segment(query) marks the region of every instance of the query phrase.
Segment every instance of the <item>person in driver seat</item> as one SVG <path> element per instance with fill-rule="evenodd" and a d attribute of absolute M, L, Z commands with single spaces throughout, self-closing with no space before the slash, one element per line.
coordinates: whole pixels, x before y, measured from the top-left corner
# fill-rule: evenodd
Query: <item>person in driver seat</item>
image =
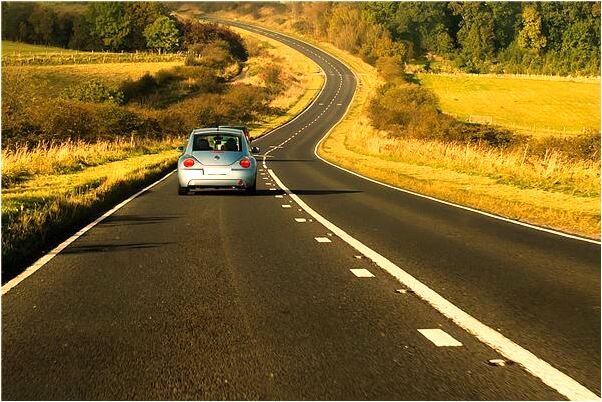
<path fill-rule="evenodd" d="M 233 151 L 237 152 L 239 151 L 238 146 L 238 144 L 235 138 L 229 138 L 226 142 L 224 148 L 222 148 L 226 151 Z"/>

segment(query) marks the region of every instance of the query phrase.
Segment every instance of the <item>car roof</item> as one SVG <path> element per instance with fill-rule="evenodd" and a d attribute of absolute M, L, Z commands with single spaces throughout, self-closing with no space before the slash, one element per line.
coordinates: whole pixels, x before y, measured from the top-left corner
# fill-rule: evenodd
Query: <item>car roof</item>
<path fill-rule="evenodd" d="M 220 125 L 219 128 L 231 128 L 236 129 L 243 130 L 247 128 L 245 125 Z"/>
<path fill-rule="evenodd" d="M 191 135 L 197 134 L 210 133 L 216 133 L 220 132 L 230 134 L 237 134 L 239 135 L 243 134 L 240 129 L 228 128 L 216 127 L 212 127 L 214 128 L 197 128 L 193 129 Z"/>

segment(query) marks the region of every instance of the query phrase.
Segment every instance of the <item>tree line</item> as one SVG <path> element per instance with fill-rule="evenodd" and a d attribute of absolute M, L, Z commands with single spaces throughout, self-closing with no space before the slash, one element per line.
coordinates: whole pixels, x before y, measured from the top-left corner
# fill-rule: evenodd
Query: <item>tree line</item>
<path fill-rule="evenodd" d="M 51 4 L 27 2 L 6 2 L 2 8 L 2 39 L 88 51 L 96 50 L 125 51 L 141 51 L 152 50 L 161 52 L 176 51 L 191 51 L 198 54 L 208 44 L 223 48 L 239 60 L 246 61 L 247 55 L 242 38 L 232 31 L 217 25 L 180 20 L 172 15 L 170 9 L 160 2 L 99 2 L 83 3 L 83 11 L 79 11 L 81 4 L 75 3 L 58 8 Z"/>
<path fill-rule="evenodd" d="M 273 13 L 291 21 L 293 29 L 329 41 L 339 47 L 359 55 L 366 61 L 374 65 L 380 57 L 394 57 L 401 63 L 421 61 L 425 70 L 439 68 L 443 64 L 453 69 L 477 73 L 535 73 L 567 75 L 600 75 L 600 2 L 324 2 L 254 3 L 220 2 L 201 5 L 208 12 L 226 8 L 258 16 L 260 8 L 273 8 Z"/>

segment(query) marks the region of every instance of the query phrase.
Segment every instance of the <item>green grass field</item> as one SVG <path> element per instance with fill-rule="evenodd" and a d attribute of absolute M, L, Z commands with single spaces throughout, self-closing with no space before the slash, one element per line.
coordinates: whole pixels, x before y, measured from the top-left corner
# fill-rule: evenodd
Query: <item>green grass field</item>
<path fill-rule="evenodd" d="M 77 51 L 55 47 L 36 45 L 19 42 L 7 41 L 3 40 L 1 43 L 3 56 L 8 55 L 25 54 L 23 53 L 32 54 L 40 54 L 53 53 L 68 54 L 77 53 Z"/>
<path fill-rule="evenodd" d="M 35 45 L 18 42 L 8 41 L 2 41 L 2 66 L 43 65 L 53 66 L 60 65 L 75 65 L 117 63 L 164 62 L 183 62 L 184 58 L 184 54 L 172 53 L 167 53 L 161 54 L 150 52 L 139 52 L 135 53 L 127 52 L 120 53 L 104 52 L 94 52 L 80 51 L 55 47 Z"/>
<path fill-rule="evenodd" d="M 511 128 L 527 134 L 542 135 L 572 135 L 581 133 L 584 128 L 600 128 L 600 81 L 592 81 L 541 80 L 525 78 L 457 75 L 458 76 L 419 74 L 419 78 L 423 86 L 430 88 L 439 96 L 441 108 L 444 112 L 457 115 L 458 119 L 465 120 L 472 116 L 491 116 L 493 124 Z"/>

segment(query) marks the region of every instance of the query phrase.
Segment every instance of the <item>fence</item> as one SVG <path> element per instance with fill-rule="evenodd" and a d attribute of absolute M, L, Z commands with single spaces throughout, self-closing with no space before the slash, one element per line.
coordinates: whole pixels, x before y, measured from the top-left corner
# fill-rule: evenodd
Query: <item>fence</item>
<path fill-rule="evenodd" d="M 98 52 L 66 52 L 64 53 L 15 53 L 2 56 L 2 66 L 9 66 L 32 65 L 54 65 L 77 64 L 119 63 L 148 62 L 162 62 L 179 61 L 184 59 L 185 53 L 158 54 L 156 53 L 120 53 Z"/>

